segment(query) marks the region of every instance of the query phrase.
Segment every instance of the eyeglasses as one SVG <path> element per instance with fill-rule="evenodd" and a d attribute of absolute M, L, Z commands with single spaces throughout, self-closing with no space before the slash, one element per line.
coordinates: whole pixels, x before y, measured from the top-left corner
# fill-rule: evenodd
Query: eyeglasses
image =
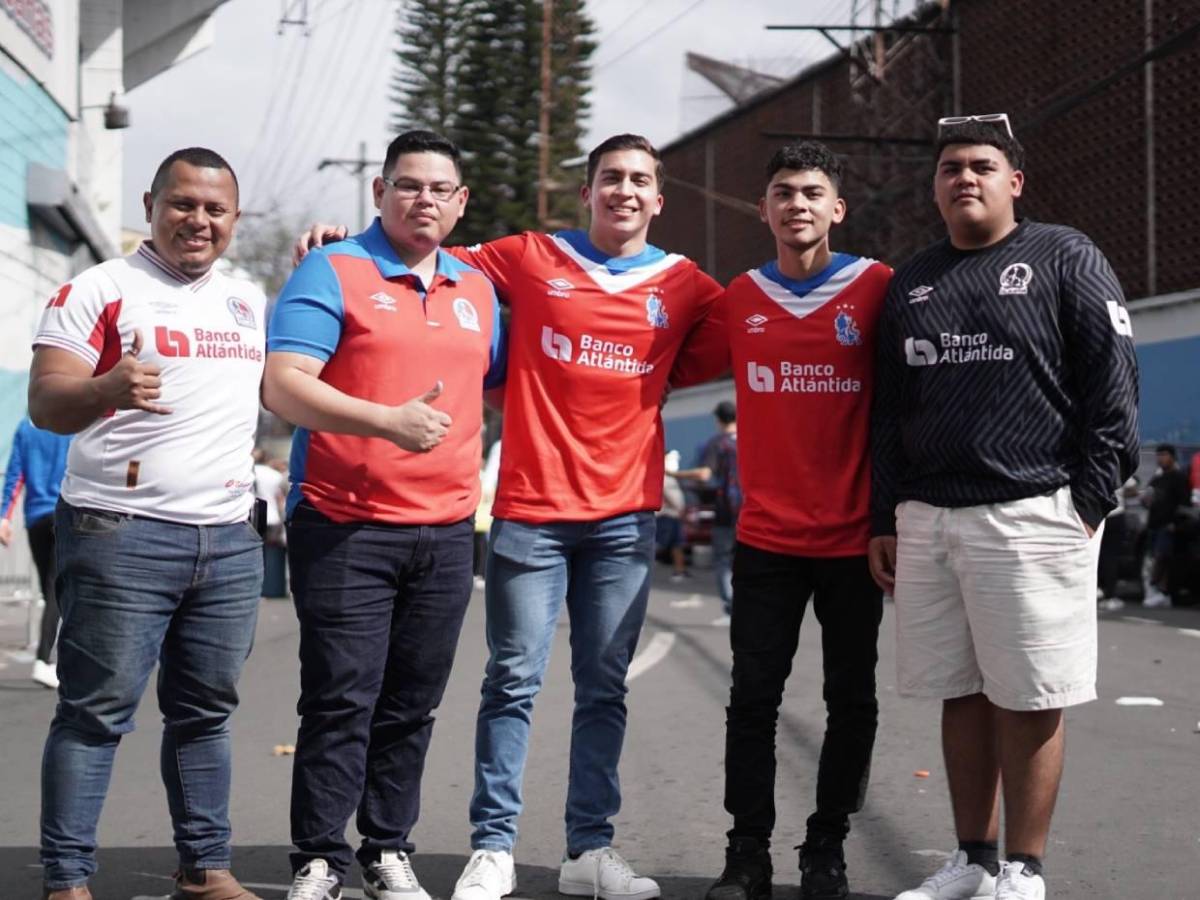
<path fill-rule="evenodd" d="M 940 118 L 937 122 L 939 139 L 946 128 L 975 122 L 1003 127 L 1010 138 L 1014 136 L 1008 115 L 1004 113 L 963 116 L 953 116 Z"/>
<path fill-rule="evenodd" d="M 435 200 L 442 202 L 449 201 L 462 186 L 444 182 L 439 182 L 428 184 L 406 180 L 396 180 L 383 176 L 382 181 L 394 189 L 396 195 L 403 199 L 416 199 L 427 189 Z"/>

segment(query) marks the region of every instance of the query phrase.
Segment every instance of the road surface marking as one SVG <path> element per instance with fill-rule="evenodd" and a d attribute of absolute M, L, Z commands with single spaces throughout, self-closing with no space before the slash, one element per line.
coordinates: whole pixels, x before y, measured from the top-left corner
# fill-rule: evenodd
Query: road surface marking
<path fill-rule="evenodd" d="M 1178 628 L 1179 633 L 1191 637 L 1200 638 L 1200 630 L 1187 628 Z"/>
<path fill-rule="evenodd" d="M 1157 620 L 1143 617 L 1133 616 L 1122 616 L 1121 619 L 1128 622 L 1143 624 L 1150 624 L 1155 625 L 1162 624 Z"/>
<path fill-rule="evenodd" d="M 676 638 L 674 633 L 666 631 L 660 631 L 655 633 L 643 650 L 636 654 L 629 666 L 626 678 L 627 684 L 663 660 L 668 654 L 674 645 Z"/>
<path fill-rule="evenodd" d="M 1123 696 L 1116 699 L 1115 704 L 1122 706 L 1139 706 L 1160 707 L 1164 705 L 1163 701 L 1159 698 L 1151 697 Z"/>
<path fill-rule="evenodd" d="M 693 593 L 685 599 L 671 600 L 668 605 L 673 608 L 695 608 L 703 605 L 703 601 L 699 593 Z"/>

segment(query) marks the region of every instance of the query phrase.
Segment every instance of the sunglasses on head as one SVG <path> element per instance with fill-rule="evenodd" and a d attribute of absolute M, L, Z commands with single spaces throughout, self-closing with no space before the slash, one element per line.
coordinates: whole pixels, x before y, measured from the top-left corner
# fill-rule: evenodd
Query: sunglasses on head
<path fill-rule="evenodd" d="M 952 116 L 940 118 L 937 122 L 939 139 L 946 127 L 952 127 L 975 122 L 997 126 L 1002 126 L 1010 138 L 1014 137 L 1008 115 L 1004 113 L 963 116 Z"/>

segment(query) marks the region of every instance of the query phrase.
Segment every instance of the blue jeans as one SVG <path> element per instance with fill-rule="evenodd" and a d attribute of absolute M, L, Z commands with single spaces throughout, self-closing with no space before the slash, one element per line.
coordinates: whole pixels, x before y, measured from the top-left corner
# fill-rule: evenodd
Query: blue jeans
<path fill-rule="evenodd" d="M 158 701 L 164 720 L 160 762 L 181 865 L 204 869 L 230 867 L 230 741 L 227 722 L 238 702 L 236 683 L 252 645 L 262 578 L 262 541 L 248 522 L 210 526 L 185 525 L 72 506 L 60 501 L 55 519 L 61 625 L 58 668 L 61 683 L 58 706 L 45 745 L 42 774 L 41 856 L 46 887 L 52 890 L 82 884 L 95 872 L 96 830 L 119 738 L 134 729 L 134 714 L 156 661 Z"/>
<path fill-rule="evenodd" d="M 433 710 L 440 704 L 452 666 L 465 612 L 472 592 L 473 523 L 469 519 L 449 525 L 421 526 L 332 522 L 307 502 L 298 504 L 287 526 L 294 601 L 300 625 L 301 720 L 293 769 L 291 802 L 292 870 L 321 857 L 343 881 L 354 857 L 345 837 L 346 824 L 357 808 L 357 828 L 363 839 L 357 857 L 366 866 L 385 849 L 413 852 L 409 833 L 418 820 L 422 774 L 434 724 Z"/>
<path fill-rule="evenodd" d="M 473 849 L 511 850 L 515 843 L 534 698 L 540 689 L 564 599 L 569 613 L 573 679 L 575 689 L 565 821 L 568 852 L 578 853 L 612 844 L 612 818 L 620 809 L 618 766 L 626 727 L 625 678 L 645 618 L 654 545 L 654 516 L 647 511 L 597 521 L 530 524 L 498 519 L 493 522 L 486 586 L 488 660 L 477 721 L 475 788 L 470 807 Z"/>
<path fill-rule="evenodd" d="M 713 525 L 711 531 L 711 544 L 713 555 L 713 568 L 719 595 L 724 613 L 731 614 L 733 598 L 732 579 L 732 565 L 735 537 L 735 525 Z"/>

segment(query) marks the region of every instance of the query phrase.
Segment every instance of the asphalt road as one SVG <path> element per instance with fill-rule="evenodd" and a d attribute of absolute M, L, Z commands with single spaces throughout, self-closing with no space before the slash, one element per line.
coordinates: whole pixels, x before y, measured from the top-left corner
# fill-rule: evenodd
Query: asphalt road
<path fill-rule="evenodd" d="M 1100 700 L 1069 711 L 1066 774 L 1046 861 L 1050 898 L 1195 900 L 1200 889 L 1200 610 L 1128 608 L 1100 615 Z M 728 693 L 728 630 L 710 624 L 719 611 L 705 572 L 685 585 L 671 585 L 659 574 L 631 683 L 630 723 L 622 769 L 625 805 L 617 821 L 616 847 L 639 871 L 658 877 L 666 898 L 700 898 L 721 867 L 727 817 L 722 808 L 723 709 Z M 885 609 L 879 671 L 881 723 L 868 799 L 846 847 L 851 885 L 858 899 L 890 898 L 937 867 L 953 840 L 940 758 L 937 704 L 899 699 L 894 692 L 893 615 Z M 234 720 L 235 764 L 232 805 L 236 873 L 266 900 L 283 899 L 289 875 L 287 813 L 291 757 L 273 752 L 296 739 L 296 621 L 287 601 L 263 601 L 256 646 L 242 681 L 242 705 Z M 425 779 L 423 817 L 415 833 L 417 872 L 432 896 L 446 898 L 469 852 L 467 819 L 474 720 L 484 652 L 482 601 L 477 593 L 467 619 L 456 668 L 436 726 Z M 38 898 L 37 833 L 40 753 L 55 695 L 27 681 L 28 664 L 20 661 L 18 610 L 8 606 L 0 614 L 0 900 Z M 138 730 L 123 741 L 101 824 L 100 871 L 91 884 L 97 900 L 163 897 L 176 861 L 156 762 L 160 725 L 151 690 L 138 716 Z M 556 898 L 557 867 L 563 848 L 562 817 L 571 695 L 566 622 L 563 622 L 537 709 L 517 854 L 520 899 Z M 796 900 L 799 880 L 794 852 L 813 801 L 816 760 L 823 729 L 818 626 L 809 617 L 779 723 L 778 823 L 773 850 L 778 900 Z M 1118 705 L 1127 697 L 1156 698 L 1162 705 Z M 346 898 L 360 897 L 353 877 Z"/>

